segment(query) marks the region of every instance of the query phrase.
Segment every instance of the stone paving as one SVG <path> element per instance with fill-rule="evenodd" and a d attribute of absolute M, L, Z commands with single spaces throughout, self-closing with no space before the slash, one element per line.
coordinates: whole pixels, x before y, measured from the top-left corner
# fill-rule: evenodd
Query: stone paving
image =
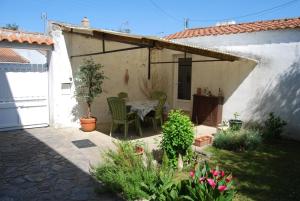
<path fill-rule="evenodd" d="M 122 200 L 114 194 L 101 194 L 95 193 L 95 188 L 101 188 L 101 185 L 92 178 L 89 173 L 91 166 L 101 163 L 101 153 L 114 148 L 113 143 L 116 139 L 110 137 L 106 134 L 97 131 L 85 133 L 75 128 L 62 129 L 46 128 L 38 128 L 32 129 L 0 132 L 0 201 L 46 201 L 51 200 L 60 201 L 87 200 L 92 201 L 96 200 L 105 201 L 113 201 Z M 142 138 L 138 137 L 134 131 L 129 131 L 129 138 L 143 141 L 149 149 L 157 149 L 161 136 L 159 133 L 153 133 L 153 129 L 144 130 Z M 94 143 L 97 146 L 93 147 L 78 149 L 71 141 L 87 139 Z M 203 134 L 215 132 L 213 128 L 201 126 L 196 129 L 196 134 Z M 123 138 L 123 132 L 113 134 L 114 137 Z"/>
<path fill-rule="evenodd" d="M 88 172 L 90 163 L 92 163 L 91 159 L 86 157 L 84 153 L 73 145 L 68 137 L 72 136 L 78 138 L 72 131 L 68 132 L 61 130 L 62 134 L 58 130 L 47 128 L 41 129 L 32 129 L 4 132 L 0 132 L 0 201 L 44 201 L 53 200 L 58 201 L 71 200 L 87 200 L 92 201 L 97 200 L 106 201 L 121 200 L 117 196 L 110 194 L 99 194 L 95 193 L 95 188 L 102 186 L 92 178 Z M 92 148 L 91 152 L 95 154 L 94 158 L 99 158 L 99 152 L 96 148 Z"/>

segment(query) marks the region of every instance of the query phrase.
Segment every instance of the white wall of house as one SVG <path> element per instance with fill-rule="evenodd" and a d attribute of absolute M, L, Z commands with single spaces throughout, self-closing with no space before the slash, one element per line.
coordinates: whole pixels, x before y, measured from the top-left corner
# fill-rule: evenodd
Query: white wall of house
<path fill-rule="evenodd" d="M 65 39 L 63 35 L 61 30 L 52 30 L 50 34 L 53 38 L 54 42 L 54 49 L 49 57 L 50 57 L 49 70 L 49 95 L 50 117 L 50 125 L 56 127 L 77 127 L 79 126 L 72 114 L 73 109 L 77 103 L 74 97 L 74 90 L 75 92 L 73 73 L 66 46 Z"/>
<path fill-rule="evenodd" d="M 210 47 L 248 57 L 255 59 L 259 61 L 258 65 L 242 80 L 240 84 L 227 100 L 224 106 L 223 115 L 223 119 L 227 119 L 231 118 L 234 112 L 240 112 L 242 120 L 263 120 L 269 112 L 274 112 L 279 115 L 288 122 L 286 133 L 289 137 L 300 139 L 300 60 L 300 29 L 293 29 L 289 30 L 269 31 L 250 33 L 188 38 L 175 40 L 178 42 Z M 235 76 L 228 76 L 226 83 L 232 81 Z M 215 75 L 211 73 L 211 79 Z M 206 79 L 204 76 L 202 79 Z"/>

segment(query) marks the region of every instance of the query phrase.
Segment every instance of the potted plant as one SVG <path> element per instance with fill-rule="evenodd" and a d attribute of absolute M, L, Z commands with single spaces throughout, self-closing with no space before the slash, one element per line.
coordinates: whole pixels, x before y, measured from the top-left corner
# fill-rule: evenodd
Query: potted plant
<path fill-rule="evenodd" d="M 243 121 L 237 118 L 241 115 L 240 114 L 236 112 L 232 115 L 234 115 L 234 119 L 231 119 L 227 122 L 229 122 L 229 128 L 233 130 L 240 130 L 242 126 L 243 122 Z"/>
<path fill-rule="evenodd" d="M 103 82 L 106 77 L 104 76 L 104 72 L 102 71 L 103 65 L 99 64 L 97 64 L 92 60 L 94 59 L 86 59 L 80 67 L 78 72 L 76 75 L 75 79 L 76 93 L 76 97 L 81 98 L 84 100 L 87 105 L 87 113 L 85 117 L 80 118 L 81 129 L 86 132 L 88 132 L 92 131 L 96 129 L 96 118 L 92 116 L 91 110 L 91 106 L 95 98 L 96 97 L 102 93 L 102 86 Z"/>
<path fill-rule="evenodd" d="M 139 141 L 138 140 L 135 144 L 135 152 L 137 155 L 141 155 L 145 152 L 144 151 L 143 143 Z"/>

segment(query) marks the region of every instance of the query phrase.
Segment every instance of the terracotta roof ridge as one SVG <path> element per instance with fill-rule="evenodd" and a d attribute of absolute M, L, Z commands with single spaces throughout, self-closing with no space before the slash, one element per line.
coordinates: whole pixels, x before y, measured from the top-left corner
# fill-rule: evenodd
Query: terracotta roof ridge
<path fill-rule="evenodd" d="M 253 24 L 262 23 L 270 22 L 285 21 L 291 20 L 300 19 L 300 15 L 299 17 L 289 18 L 283 18 L 268 20 L 263 20 L 247 22 L 242 22 L 234 24 L 216 25 L 212 25 L 204 27 L 197 27 L 185 29 L 184 31 L 187 30 L 191 30 L 206 29 L 218 27 L 227 27 L 241 25 Z"/>
<path fill-rule="evenodd" d="M 164 37 L 165 38 L 169 40 L 173 39 L 186 38 L 194 37 L 209 36 L 222 35 L 235 34 L 255 32 L 272 30 L 289 29 L 296 29 L 300 28 L 300 17 L 295 17 L 293 18 L 287 18 L 267 20 L 263 20 L 251 22 L 245 22 L 234 24 L 217 25 L 215 26 L 201 27 L 188 29 L 170 34 Z"/>
<path fill-rule="evenodd" d="M 40 45 L 44 44 L 47 45 L 51 45 L 54 43 L 51 36 L 45 35 L 44 34 L 35 32 L 36 33 L 31 32 L 27 32 L 19 30 L 13 30 L 0 28 L 0 41 L 1 41 L 15 42 L 22 43 L 26 42 L 31 44 L 35 43 Z"/>

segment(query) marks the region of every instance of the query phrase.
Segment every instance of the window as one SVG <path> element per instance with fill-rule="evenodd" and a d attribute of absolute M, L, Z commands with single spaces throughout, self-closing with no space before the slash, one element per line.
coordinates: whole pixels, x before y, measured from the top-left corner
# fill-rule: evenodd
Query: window
<path fill-rule="evenodd" d="M 178 67 L 178 86 L 177 97 L 178 99 L 187 100 L 191 100 L 191 80 L 192 62 L 192 58 L 179 58 Z"/>

